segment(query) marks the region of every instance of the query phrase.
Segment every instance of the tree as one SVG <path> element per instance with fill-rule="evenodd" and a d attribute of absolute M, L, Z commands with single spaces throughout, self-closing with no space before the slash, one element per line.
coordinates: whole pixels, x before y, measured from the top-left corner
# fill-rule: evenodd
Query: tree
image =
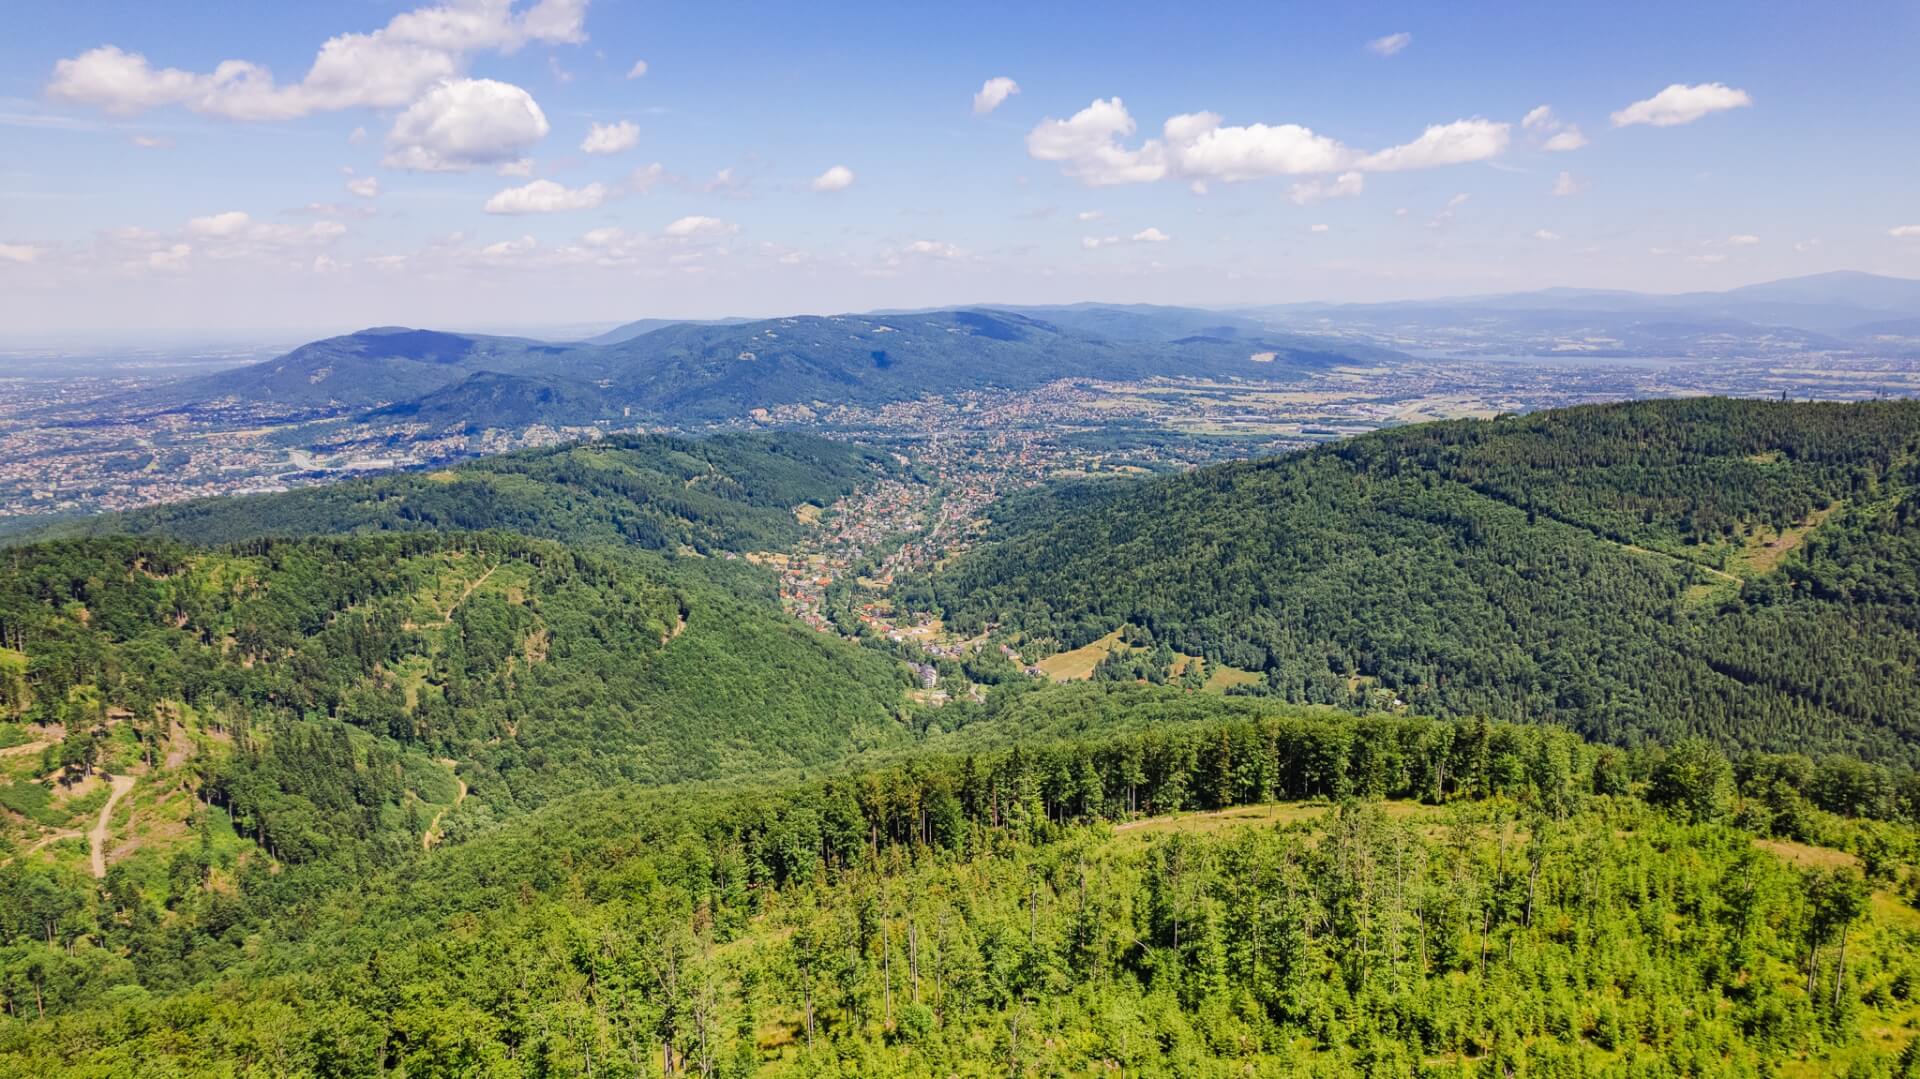
<path fill-rule="evenodd" d="M 1648 802 L 1672 809 L 1686 821 L 1701 823 L 1722 819 L 1730 812 L 1735 791 L 1731 766 L 1723 755 L 1709 743 L 1701 739 L 1689 739 L 1674 745 L 1654 767 L 1647 793 Z"/>

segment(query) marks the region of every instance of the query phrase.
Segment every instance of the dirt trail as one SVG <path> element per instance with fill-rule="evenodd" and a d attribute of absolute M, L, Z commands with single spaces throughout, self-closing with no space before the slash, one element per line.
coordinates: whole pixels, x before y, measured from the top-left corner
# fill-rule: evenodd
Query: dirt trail
<path fill-rule="evenodd" d="M 442 613 L 439 621 L 423 625 L 416 625 L 410 622 L 405 624 L 405 628 L 410 629 L 445 628 L 451 625 L 452 616 L 471 596 L 479 588 L 496 572 L 500 565 L 496 565 L 488 569 L 471 583 L 465 586 L 460 596 Z"/>
<path fill-rule="evenodd" d="M 450 759 L 439 759 L 438 763 L 446 767 L 453 776 L 458 787 L 456 798 L 451 805 L 441 808 L 432 819 L 423 833 L 422 840 L 423 850 L 430 850 L 439 840 L 439 825 L 447 813 L 461 804 L 469 792 L 469 785 L 454 771 L 457 767 L 457 762 Z"/>
<path fill-rule="evenodd" d="M 136 778 L 129 775 L 114 775 L 111 780 L 112 791 L 89 835 L 91 847 L 91 861 L 93 876 L 103 879 L 106 875 L 106 849 L 112 812 L 118 803 L 135 786 Z"/>
<path fill-rule="evenodd" d="M 1693 560 L 1631 544 L 1617 544 L 1624 549 L 1633 552 L 1667 559 L 1673 562 L 1692 567 L 1724 581 L 1736 584 L 1745 583 L 1741 577 L 1703 564 Z"/>
<path fill-rule="evenodd" d="M 20 756 L 36 753 L 61 741 L 65 736 L 65 728 L 58 724 L 52 724 L 45 726 L 33 726 L 26 729 L 38 736 L 34 740 L 17 745 L 0 749 L 0 758 Z"/>

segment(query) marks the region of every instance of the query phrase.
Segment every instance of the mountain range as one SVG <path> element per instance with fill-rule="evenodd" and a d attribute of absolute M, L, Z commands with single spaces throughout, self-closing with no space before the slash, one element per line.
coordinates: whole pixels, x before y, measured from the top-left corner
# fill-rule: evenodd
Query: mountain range
<path fill-rule="evenodd" d="M 330 414 L 360 414 L 418 422 L 430 428 L 586 423 L 614 419 L 696 422 L 739 417 L 761 408 L 821 410 L 843 404 L 874 405 L 932 394 L 989 389 L 1025 389 L 1063 378 L 1133 379 L 1172 376 L 1290 381 L 1333 366 L 1394 358 L 1387 350 L 1293 333 L 1264 331 L 1252 320 L 1175 309 L 1175 316 L 1102 309 L 1065 309 L 1055 318 L 1002 310 L 964 309 L 881 315 L 805 316 L 745 322 L 634 324 L 589 342 L 567 344 L 387 327 L 312 342 L 272 360 L 158 388 L 130 403 L 154 410 L 260 403 Z"/>

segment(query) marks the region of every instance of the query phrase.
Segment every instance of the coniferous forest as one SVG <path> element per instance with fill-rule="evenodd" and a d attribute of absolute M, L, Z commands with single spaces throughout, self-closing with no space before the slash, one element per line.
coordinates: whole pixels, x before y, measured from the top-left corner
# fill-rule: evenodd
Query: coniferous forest
<path fill-rule="evenodd" d="M 1003 658 L 981 694 L 934 708 L 889 643 L 815 631 L 780 610 L 771 573 L 743 556 L 801 534 L 802 513 L 905 467 L 889 454 L 797 436 L 613 440 L 413 475 L 69 524 L 0 551 L 0 1076 L 462 1076 L 1913 1076 L 1920 1075 L 1920 605 L 1920 407 L 1691 399 L 1399 428 L 1292 455 L 1161 478 L 1046 488 L 999 504 L 983 541 L 897 593 L 1028 662 L 1112 636 L 1127 643 L 1077 683 L 1045 684 Z M 1195 672 L 1242 671 L 1223 695 Z"/>

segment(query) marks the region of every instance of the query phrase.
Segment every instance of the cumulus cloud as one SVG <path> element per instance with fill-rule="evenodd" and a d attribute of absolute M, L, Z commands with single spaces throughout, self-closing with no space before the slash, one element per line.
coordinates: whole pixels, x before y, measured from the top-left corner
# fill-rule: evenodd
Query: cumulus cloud
<path fill-rule="evenodd" d="M 1120 243 L 1121 239 L 1117 234 L 1103 237 L 1083 237 L 1081 242 L 1083 249 L 1091 250 Z"/>
<path fill-rule="evenodd" d="M 1558 241 L 1562 238 L 1559 234 L 1543 228 L 1535 230 L 1531 235 L 1534 239 L 1546 242 Z"/>
<path fill-rule="evenodd" d="M 1151 140 L 1138 150 L 1126 150 L 1118 141 L 1133 135 L 1137 126 L 1119 97 L 1096 101 L 1066 120 L 1046 118 L 1029 133 L 1025 141 L 1031 158 L 1060 163 L 1067 174 L 1093 186 L 1156 181 L 1168 174 L 1164 151 L 1159 143 Z"/>
<path fill-rule="evenodd" d="M 1580 149 L 1587 145 L 1588 141 L 1577 125 L 1565 121 L 1559 118 L 1548 105 L 1541 105 L 1529 111 L 1523 118 L 1521 124 L 1523 129 L 1533 134 L 1543 150 L 1550 152 L 1562 152 Z"/>
<path fill-rule="evenodd" d="M 694 215 L 680 218 L 670 223 L 664 230 L 664 234 L 677 239 L 716 238 L 727 236 L 738 231 L 738 226 L 713 217 Z"/>
<path fill-rule="evenodd" d="M 230 211 L 216 214 L 192 218 L 187 222 L 187 230 L 191 235 L 206 237 L 228 237 L 238 235 L 246 230 L 250 223 L 250 215 L 242 211 Z"/>
<path fill-rule="evenodd" d="M 1379 151 L 1360 159 L 1359 167 L 1371 171 L 1391 171 L 1428 168 L 1490 159 L 1504 152 L 1509 142 L 1510 124 L 1475 118 L 1429 126 L 1420 137 L 1409 143 Z"/>
<path fill-rule="evenodd" d="M 1367 154 L 1298 124 L 1228 126 L 1216 112 L 1178 114 L 1164 122 L 1161 137 L 1130 148 L 1125 144 L 1138 127 L 1118 97 L 1096 101 L 1066 120 L 1046 118 L 1027 135 L 1029 156 L 1059 163 L 1066 174 L 1092 186 L 1152 182 L 1171 176 L 1187 177 L 1202 192 L 1206 181 L 1238 182 L 1262 177 L 1418 169 L 1489 159 L 1506 151 L 1512 125 L 1477 118 L 1430 126 L 1412 142 Z M 1345 194 L 1357 185 L 1344 178 L 1326 187 L 1302 187 L 1309 200 L 1321 192 Z"/>
<path fill-rule="evenodd" d="M 1920 238 L 1920 224 L 1898 226 L 1890 229 L 1888 235 L 1893 238 L 1903 239 L 1910 238 Z"/>
<path fill-rule="evenodd" d="M 543 179 L 518 187 L 501 190 L 484 203 L 486 213 L 509 215 L 547 213 L 596 208 L 604 202 L 608 192 L 603 184 L 591 183 L 575 190 L 550 180 Z"/>
<path fill-rule="evenodd" d="M 648 62 L 643 59 L 636 61 L 628 71 L 625 77 L 629 80 L 637 79 L 646 75 L 649 69 Z"/>
<path fill-rule="evenodd" d="M 1103 211 L 1097 210 L 1089 210 L 1078 213 L 1077 219 L 1083 222 L 1088 222 L 1100 219 L 1104 216 Z"/>
<path fill-rule="evenodd" d="M 855 173 L 844 165 L 834 165 L 813 179 L 810 184 L 811 190 L 818 192 L 835 192 L 844 190 L 855 182 Z"/>
<path fill-rule="evenodd" d="M 1689 123 L 1715 112 L 1750 106 L 1753 102 L 1747 92 L 1718 83 L 1705 83 L 1691 86 L 1675 83 L 1649 98 L 1635 102 L 1611 114 L 1612 124 L 1616 127 L 1644 124 L 1663 127 Z"/>
<path fill-rule="evenodd" d="M 1314 180 L 1294 184 L 1289 198 L 1297 205 L 1303 205 L 1329 198 L 1355 197 L 1361 194 L 1364 188 L 1364 174 L 1357 171 L 1348 171 L 1329 181 Z"/>
<path fill-rule="evenodd" d="M 602 155 L 619 153 L 634 148 L 639 140 L 639 127 L 631 121 L 622 121 L 612 124 L 592 123 L 588 134 L 579 147 L 585 153 Z"/>
<path fill-rule="evenodd" d="M 398 117 L 387 138 L 387 166 L 422 171 L 463 171 L 476 165 L 501 164 L 517 160 L 523 151 L 546 136 L 550 129 L 546 117 L 532 97 L 518 86 L 487 79 L 466 79 L 440 83 Z"/>
<path fill-rule="evenodd" d="M 1366 45 L 1367 50 L 1379 56 L 1390 57 L 1404 50 L 1413 40 L 1410 32 L 1398 32 L 1368 41 Z"/>
<path fill-rule="evenodd" d="M 973 98 L 973 111 L 976 115 L 989 113 L 995 110 L 1011 96 L 1020 92 L 1018 84 L 1011 78 L 1001 76 L 987 79 Z"/>
<path fill-rule="evenodd" d="M 46 92 L 53 98 L 125 115 L 168 105 L 235 120 L 278 120 L 355 107 L 400 108 L 438 82 L 459 76 L 469 53 L 483 50 L 511 52 L 530 42 L 575 43 L 585 40 L 582 30 L 586 0 L 541 0 L 516 12 L 509 0 L 482 0 L 417 9 L 399 14 L 379 31 L 336 35 L 322 45 L 301 82 L 280 84 L 268 68 L 249 60 L 227 59 L 205 73 L 152 65 L 145 56 L 108 44 L 57 62 Z"/>
<path fill-rule="evenodd" d="M 377 177 L 363 177 L 348 180 L 345 186 L 350 193 L 365 198 L 374 198 L 380 194 L 380 185 Z"/>
<path fill-rule="evenodd" d="M 1354 155 L 1337 141 L 1296 124 L 1223 126 L 1220 115 L 1206 112 L 1176 116 L 1166 121 L 1163 131 L 1178 169 L 1185 174 L 1232 182 L 1267 176 L 1330 172 L 1350 164 Z"/>
<path fill-rule="evenodd" d="M 1154 227 L 1150 227 L 1133 234 L 1132 241 L 1139 243 L 1163 243 L 1172 239 L 1169 235 Z"/>

